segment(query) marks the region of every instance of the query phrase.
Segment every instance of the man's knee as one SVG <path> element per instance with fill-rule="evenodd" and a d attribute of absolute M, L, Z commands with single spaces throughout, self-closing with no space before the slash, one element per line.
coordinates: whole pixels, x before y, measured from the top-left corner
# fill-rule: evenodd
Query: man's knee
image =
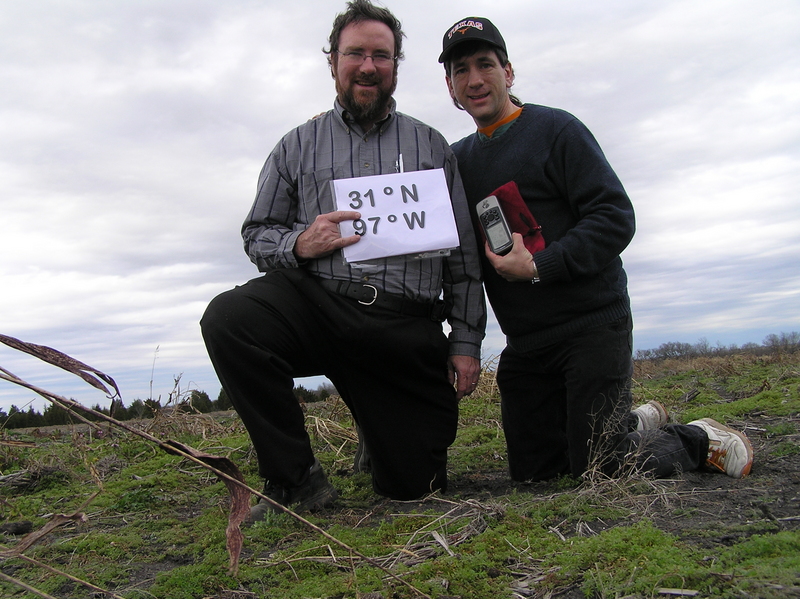
<path fill-rule="evenodd" d="M 201 331 L 204 338 L 207 342 L 214 337 L 219 330 L 229 328 L 232 317 L 237 312 L 233 308 L 231 299 L 232 293 L 230 290 L 215 297 L 206 308 L 200 322 Z"/>

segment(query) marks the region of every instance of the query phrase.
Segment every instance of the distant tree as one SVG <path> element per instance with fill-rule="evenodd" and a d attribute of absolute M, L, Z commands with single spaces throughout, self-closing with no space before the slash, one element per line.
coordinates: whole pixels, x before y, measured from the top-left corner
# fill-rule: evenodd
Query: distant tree
<path fill-rule="evenodd" d="M 149 416 L 145 415 L 148 411 L 144 403 L 141 399 L 135 399 L 131 405 L 128 409 L 129 419 L 141 419 Z"/>
<path fill-rule="evenodd" d="M 43 419 L 42 415 L 31 406 L 28 410 L 26 414 L 28 418 L 28 427 L 34 427 L 43 426 Z"/>
<path fill-rule="evenodd" d="M 696 355 L 693 347 L 691 344 L 679 342 L 669 342 L 660 345 L 655 351 L 655 357 L 661 359 L 680 358 L 689 357 Z"/>
<path fill-rule="evenodd" d="M 319 401 L 320 398 L 312 391 L 307 389 L 302 385 L 298 385 L 293 390 L 295 397 L 301 402 L 305 403 L 309 403 Z"/>
<path fill-rule="evenodd" d="M 50 403 L 44 410 L 43 414 L 41 416 L 41 424 L 44 426 L 50 426 L 68 424 L 72 423 L 73 419 L 67 411 L 60 407 Z"/>
<path fill-rule="evenodd" d="M 21 415 L 20 411 L 16 405 L 12 404 L 9 409 L 5 422 L 4 421 L 5 428 L 23 428 L 17 426 L 17 422 L 22 418 L 24 418 L 24 415 Z"/>
<path fill-rule="evenodd" d="M 800 349 L 800 333 L 796 332 L 789 333 L 781 333 L 780 335 L 772 334 L 767 336 L 763 343 L 764 346 L 774 353 L 778 353 L 782 352 L 787 353 L 793 353 L 799 349 Z"/>
<path fill-rule="evenodd" d="M 40 426 L 35 420 L 36 415 L 31 407 L 28 411 L 21 410 L 12 404 L 9 410 L 8 419 L 6 423 L 6 428 L 26 428 L 32 426 Z"/>
<path fill-rule="evenodd" d="M 203 391 L 195 390 L 191 392 L 189 400 L 192 407 L 195 410 L 201 413 L 207 413 L 213 411 L 214 407 L 207 393 Z"/>
<path fill-rule="evenodd" d="M 158 412 L 163 408 L 161 407 L 160 400 L 148 399 L 144 401 L 145 412 L 143 416 L 145 418 L 151 418 Z"/>
<path fill-rule="evenodd" d="M 320 400 L 324 400 L 333 395 L 339 394 L 338 393 L 335 387 L 332 383 L 327 382 L 318 386 L 317 390 L 317 394 Z"/>
<path fill-rule="evenodd" d="M 110 412 L 110 408 L 103 407 L 96 403 L 91 409 L 96 412 L 103 415 L 108 416 Z M 92 414 L 87 415 L 89 420 L 96 421 L 101 420 L 99 417 Z"/>
<path fill-rule="evenodd" d="M 792 332 L 787 335 L 787 342 L 793 351 L 797 351 L 800 347 L 800 332 Z"/>
<path fill-rule="evenodd" d="M 12 405 L 9 410 L 9 414 L 6 427 L 10 429 L 15 428 L 29 428 L 38 427 L 43 425 L 43 420 L 42 415 L 35 411 L 34 411 L 33 407 L 29 407 L 27 411 L 23 411 Z"/>
<path fill-rule="evenodd" d="M 706 356 L 712 354 L 712 349 L 710 344 L 707 338 L 703 337 L 698 340 L 693 349 L 696 354 L 702 356 Z"/>
<path fill-rule="evenodd" d="M 120 421 L 130 420 L 130 415 L 129 411 L 126 407 L 121 399 L 117 400 L 112 400 L 110 415 L 114 418 Z"/>
<path fill-rule="evenodd" d="M 779 335 L 772 334 L 767 336 L 764 340 L 764 347 L 773 353 L 785 353 L 792 354 L 800 349 L 800 333 L 794 331 L 790 333 L 782 333 Z"/>
<path fill-rule="evenodd" d="M 215 402 L 215 408 L 218 410 L 230 410 L 234 408 L 224 388 L 221 388 L 217 398 Z"/>

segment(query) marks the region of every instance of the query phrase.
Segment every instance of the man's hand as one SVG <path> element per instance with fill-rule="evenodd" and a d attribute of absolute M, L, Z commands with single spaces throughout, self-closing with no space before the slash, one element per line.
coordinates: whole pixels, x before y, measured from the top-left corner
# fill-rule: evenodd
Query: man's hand
<path fill-rule="evenodd" d="M 357 235 L 342 238 L 337 224 L 346 220 L 355 220 L 361 217 L 360 213 L 352 211 L 335 211 L 330 213 L 319 215 L 311 225 L 302 233 L 297 238 L 294 249 L 294 254 L 298 260 L 309 260 L 325 256 L 345 247 L 356 243 L 362 238 Z"/>
<path fill-rule="evenodd" d="M 533 263 L 533 256 L 527 249 L 524 244 L 522 235 L 518 233 L 512 233 L 513 245 L 512 250 L 503 257 L 492 252 L 487 242 L 485 245 L 485 252 L 488 259 L 499 275 L 508 281 L 513 282 L 523 281 L 529 282 L 534 278 Z"/>
<path fill-rule="evenodd" d="M 480 376 L 480 361 L 473 357 L 461 355 L 453 355 L 448 358 L 448 370 L 449 380 L 451 384 L 456 384 L 457 400 L 461 399 L 475 390 Z"/>

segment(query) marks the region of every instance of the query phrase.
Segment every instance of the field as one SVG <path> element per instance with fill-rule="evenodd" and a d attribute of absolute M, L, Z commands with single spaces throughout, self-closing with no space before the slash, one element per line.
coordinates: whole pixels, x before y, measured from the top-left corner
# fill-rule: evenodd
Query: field
<path fill-rule="evenodd" d="M 582 480 L 562 479 L 546 483 L 512 484 L 507 475 L 497 393 L 491 368 L 485 373 L 478 391 L 462 401 L 460 434 L 450 453 L 450 489 L 415 502 L 392 502 L 373 494 L 368 474 L 352 474 L 355 436 L 349 414 L 338 397 L 306 405 L 307 424 L 319 457 L 341 497 L 333 509 L 296 519 L 286 514 L 271 516 L 267 522 L 242 528 L 244 539 L 237 572 L 230 571 L 226 537 L 230 499 L 225 484 L 197 462 L 164 452 L 156 441 L 172 440 L 231 461 L 253 489 L 262 489 L 247 435 L 234 413 L 196 414 L 166 411 L 134 424 L 148 439 L 107 422 L 94 429 L 84 424 L 40 430 L 0 430 L 0 597 L 227 599 L 257 597 L 299 599 L 488 598 L 800 597 L 800 353 L 751 354 L 637 362 L 634 385 L 637 403 L 657 398 L 678 423 L 709 416 L 746 432 L 756 452 L 751 476 L 740 480 L 713 473 L 688 473 L 657 481 L 635 472 L 614 480 L 592 473 Z"/>

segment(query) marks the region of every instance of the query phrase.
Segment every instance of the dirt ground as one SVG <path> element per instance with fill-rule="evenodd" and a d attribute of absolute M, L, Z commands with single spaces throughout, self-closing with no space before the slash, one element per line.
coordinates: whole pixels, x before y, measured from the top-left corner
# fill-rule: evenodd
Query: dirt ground
<path fill-rule="evenodd" d="M 767 418 L 761 415 L 753 415 L 742 421 L 730 421 L 728 425 L 746 433 L 754 449 L 754 461 L 750 475 L 742 479 L 734 479 L 723 474 L 707 472 L 689 472 L 660 482 L 654 487 L 653 500 L 646 508 L 648 516 L 659 529 L 675 535 L 686 541 L 709 547 L 732 544 L 751 534 L 764 533 L 765 526 L 749 527 L 742 525 L 758 523 L 773 525 L 769 528 L 784 530 L 798 530 L 800 524 L 800 435 L 771 437 L 766 433 L 769 428 L 791 420 L 800 431 L 800 415 L 784 418 Z M 515 489 L 547 496 L 554 492 L 552 485 L 547 483 L 514 485 L 503 472 L 477 473 L 467 479 L 451 480 L 451 490 L 466 498 L 486 499 L 507 494 Z M 599 532 L 615 523 L 591 523 L 592 530 Z M 781 443 L 784 447 L 789 443 L 795 448 L 786 455 L 780 455 Z"/>
<path fill-rule="evenodd" d="M 680 477 L 674 491 L 679 494 L 681 506 L 687 510 L 676 518 L 668 511 L 652 514 L 657 527 L 702 545 L 728 545 L 751 533 L 730 531 L 738 525 L 760 521 L 771 521 L 778 529 L 797 530 L 800 525 L 800 451 L 800 435 L 769 437 L 766 429 L 790 420 L 796 425 L 800 422 L 800 416 L 796 415 L 790 418 L 768 418 L 756 415 L 745 421 L 726 423 L 745 432 L 750 440 L 754 451 L 754 461 L 750 475 L 742 479 L 734 479 L 725 475 L 705 473 L 686 473 Z M 793 443 L 794 451 L 786 455 L 776 455 L 776 449 L 787 441 Z M 692 534 L 697 529 L 707 531 L 701 538 Z M 708 531 L 716 529 L 720 531 L 719 536 L 709 536 Z"/>

